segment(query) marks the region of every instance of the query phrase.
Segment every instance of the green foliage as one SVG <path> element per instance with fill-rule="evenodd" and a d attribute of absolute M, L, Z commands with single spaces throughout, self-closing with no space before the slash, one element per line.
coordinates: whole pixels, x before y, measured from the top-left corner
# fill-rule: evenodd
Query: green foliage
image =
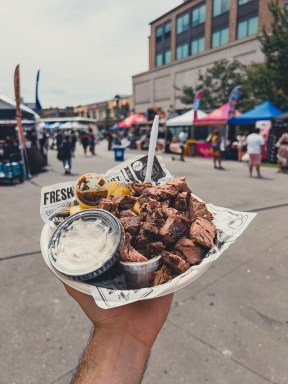
<path fill-rule="evenodd" d="M 262 102 L 267 100 L 271 101 L 274 105 L 283 110 L 288 110 L 288 13 L 274 1 L 270 1 L 269 5 L 269 9 L 272 15 L 272 21 L 271 32 L 264 28 L 258 38 L 261 44 L 261 49 L 265 57 L 265 63 L 252 63 L 246 66 L 241 64 L 236 60 L 232 61 L 224 60 L 217 62 L 204 73 L 199 72 L 198 79 L 195 87 L 184 86 L 182 90 L 183 94 L 181 98 L 181 102 L 192 106 L 196 90 L 200 89 L 204 90 L 201 102 L 201 109 L 214 109 L 227 102 L 230 93 L 234 86 L 241 85 L 241 91 L 237 106 L 242 112 L 250 109 Z"/>
<path fill-rule="evenodd" d="M 204 73 L 199 72 L 196 88 L 185 86 L 182 88 L 183 96 L 180 101 L 185 104 L 193 104 L 195 92 L 199 89 L 203 89 L 203 97 L 201 101 L 201 109 L 211 110 L 216 108 L 227 102 L 230 93 L 236 85 L 242 85 L 245 67 L 236 60 L 232 61 L 232 62 L 225 59 L 217 62 Z M 246 89 L 242 86 L 238 106 L 241 110 L 246 110 L 254 106 L 253 102 L 250 102 Z"/>
<path fill-rule="evenodd" d="M 288 49 L 288 14 L 284 9 L 274 2 L 270 1 L 268 6 L 273 18 L 271 31 L 267 31 L 264 27 L 261 34 L 258 38 L 261 44 L 261 49 L 265 57 L 265 61 L 269 78 L 271 90 L 270 95 L 270 101 L 280 108 L 286 110 L 288 109 Z"/>

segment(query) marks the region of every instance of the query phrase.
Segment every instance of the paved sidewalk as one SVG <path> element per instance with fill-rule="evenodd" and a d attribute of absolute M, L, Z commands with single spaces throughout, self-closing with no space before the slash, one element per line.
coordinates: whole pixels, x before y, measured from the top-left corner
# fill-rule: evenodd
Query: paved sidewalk
<path fill-rule="evenodd" d="M 247 166 L 233 162 L 224 163 L 226 171 L 214 170 L 211 160 L 189 158 L 186 162 L 172 161 L 170 155 L 163 155 L 166 166 L 176 176 L 186 175 L 193 192 L 208 202 L 239 210 L 257 210 L 258 215 L 242 236 L 204 275 L 191 285 L 176 293 L 169 317 L 155 345 L 143 383 L 162 384 L 182 383 L 193 384 L 243 384 L 288 383 L 287 361 L 288 347 L 288 308 L 287 289 L 288 259 L 287 255 L 288 241 L 287 221 L 288 211 L 288 175 L 277 174 L 274 168 L 263 168 L 264 179 L 249 178 Z M 40 174 L 22 185 L 0 186 L 1 205 L 0 292 L 1 308 L 0 325 L 1 329 L 0 384 L 60 384 L 69 383 L 72 371 L 77 364 L 80 353 L 86 343 L 90 330 L 90 325 L 76 304 L 66 294 L 60 282 L 47 270 L 40 253 L 39 239 L 43 224 L 39 216 L 40 191 L 42 186 L 75 178 L 85 172 L 102 172 L 115 165 L 112 152 L 106 152 L 107 143 L 97 145 L 97 157 L 84 156 L 79 147 L 73 163 L 73 175 L 64 177 L 62 165 L 51 150 L 49 154 L 49 171 Z M 140 152 L 127 151 L 126 159 Z"/>

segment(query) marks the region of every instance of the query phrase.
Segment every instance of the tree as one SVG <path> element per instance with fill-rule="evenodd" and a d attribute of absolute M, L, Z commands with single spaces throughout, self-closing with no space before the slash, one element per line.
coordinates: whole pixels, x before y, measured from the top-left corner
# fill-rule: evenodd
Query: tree
<path fill-rule="evenodd" d="M 195 88 L 186 86 L 182 88 L 183 95 L 180 101 L 185 104 L 193 104 L 194 97 L 196 90 L 203 89 L 203 97 L 201 101 L 201 108 L 211 110 L 216 108 L 227 102 L 230 93 L 235 86 L 243 83 L 244 67 L 238 60 L 229 61 L 225 59 L 217 62 L 204 73 L 199 72 L 197 83 Z M 246 89 L 242 88 L 239 100 L 239 107 L 247 111 L 247 105 L 249 104 L 249 107 L 253 103 L 248 103 L 247 99 L 248 97 Z"/>
<path fill-rule="evenodd" d="M 288 109 L 288 46 L 287 42 L 288 40 L 288 12 L 273 1 L 270 1 L 268 6 L 273 18 L 270 31 L 265 28 L 263 28 L 261 33 L 258 38 L 261 44 L 261 49 L 265 57 L 265 62 L 267 69 L 265 73 L 269 75 L 270 87 L 271 91 L 269 97 L 270 101 L 280 108 L 286 110 Z"/>

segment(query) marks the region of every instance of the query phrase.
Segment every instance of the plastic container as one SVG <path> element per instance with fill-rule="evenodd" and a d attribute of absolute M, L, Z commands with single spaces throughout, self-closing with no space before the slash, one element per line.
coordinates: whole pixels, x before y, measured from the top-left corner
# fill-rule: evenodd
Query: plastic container
<path fill-rule="evenodd" d="M 128 289 L 134 289 L 145 288 L 149 287 L 151 282 L 153 278 L 154 272 L 159 268 L 161 261 L 161 256 L 157 256 L 152 259 L 146 262 L 126 262 L 120 261 L 119 263 L 125 276 L 126 281 Z"/>
<path fill-rule="evenodd" d="M 48 245 L 48 256 L 52 266 L 61 274 L 72 280 L 80 281 L 84 281 L 98 277 L 112 267 L 119 258 L 119 254 L 118 249 L 121 241 L 122 233 L 122 227 L 119 220 L 115 216 L 108 212 L 100 209 L 89 209 L 74 214 L 63 221 L 57 228 L 52 235 Z M 59 248 L 59 243 L 63 235 L 69 235 L 69 231 L 75 230 L 75 223 L 81 219 L 81 224 L 85 229 L 85 224 L 89 225 L 97 220 L 100 220 L 99 228 L 106 230 L 110 237 L 111 241 L 107 242 L 99 252 L 95 252 L 95 260 L 93 255 L 91 263 L 87 265 L 87 260 L 77 253 L 78 252 L 75 245 L 75 257 L 73 254 L 73 262 L 66 262 L 66 260 L 72 261 L 70 255 L 63 263 L 63 257 L 60 264 L 57 260 L 58 257 L 57 252 Z M 97 240 L 100 232 L 95 232 L 95 238 L 92 232 L 93 240 Z M 93 253 L 93 247 L 91 247 L 91 252 Z M 80 230 L 77 235 L 82 232 Z"/>
<path fill-rule="evenodd" d="M 113 151 L 114 149 L 114 160 L 116 161 L 123 162 L 124 160 L 125 148 L 121 146 L 114 146 Z"/>

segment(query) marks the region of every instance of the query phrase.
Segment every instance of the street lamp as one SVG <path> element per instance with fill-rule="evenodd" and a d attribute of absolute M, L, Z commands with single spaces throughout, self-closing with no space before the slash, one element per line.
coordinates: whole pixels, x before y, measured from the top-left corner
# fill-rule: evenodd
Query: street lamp
<path fill-rule="evenodd" d="M 114 97 L 115 109 L 116 122 L 118 125 L 119 119 L 119 105 L 120 97 L 119 95 L 115 95 Z"/>

